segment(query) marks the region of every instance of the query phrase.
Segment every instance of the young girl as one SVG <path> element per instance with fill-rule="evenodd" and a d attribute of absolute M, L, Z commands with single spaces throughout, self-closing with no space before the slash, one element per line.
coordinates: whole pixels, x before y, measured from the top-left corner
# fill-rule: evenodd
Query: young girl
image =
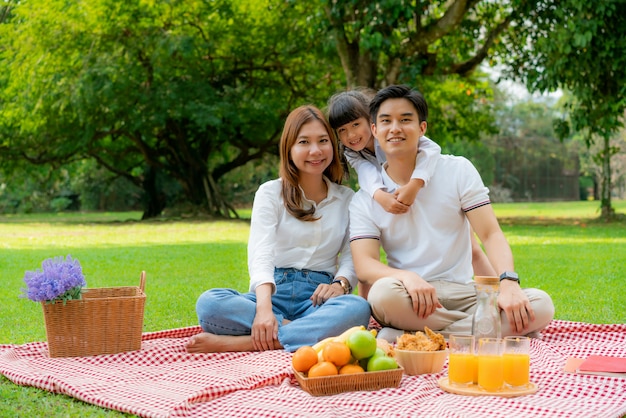
<path fill-rule="evenodd" d="M 406 185 L 400 188 L 393 194 L 387 192 L 383 184 L 380 169 L 386 160 L 385 156 L 371 132 L 371 125 L 369 121 L 369 104 L 370 98 L 362 90 L 353 90 L 336 94 L 329 99 L 328 108 L 328 114 L 330 125 L 335 131 L 344 148 L 343 152 L 348 162 L 355 170 L 357 174 L 360 188 L 364 190 L 370 195 L 388 212 L 398 214 L 407 212 L 420 189 L 427 184 L 435 168 L 435 157 L 441 153 L 441 147 L 433 141 L 425 137 L 420 138 L 419 145 L 419 151 L 411 181 Z"/>
<path fill-rule="evenodd" d="M 366 300 L 350 293 L 357 282 L 352 261 L 349 242 L 349 204 L 354 192 L 341 184 L 343 173 L 336 139 L 322 112 L 313 106 L 302 106 L 291 112 L 286 121 L 280 141 L 280 178 L 262 184 L 256 193 L 253 205 L 248 250 L 248 266 L 250 277 L 249 292 L 243 293 L 230 289 L 211 289 L 202 294 L 197 302 L 196 310 L 203 333 L 191 337 L 186 347 L 188 352 L 210 352 L 284 349 L 292 352 L 301 346 L 314 344 L 327 337 L 340 334 L 348 328 L 359 325 L 368 326 L 371 308 Z"/>
<path fill-rule="evenodd" d="M 349 164 L 355 169 L 359 180 L 359 187 L 363 189 L 388 212 L 395 214 L 402 214 L 407 212 L 414 201 L 419 190 L 427 184 L 435 169 L 436 158 L 441 152 L 440 146 L 423 135 L 419 140 L 419 150 L 411 180 L 407 185 L 401 187 L 393 194 L 387 192 L 383 184 L 381 172 L 381 166 L 386 162 L 386 158 L 371 130 L 369 104 L 371 97 L 360 90 L 352 90 L 333 95 L 328 101 L 328 116 L 331 127 L 335 130 L 344 150 L 344 155 Z M 472 232 L 471 237 L 474 275 L 492 276 L 496 273 Z M 359 294 L 366 298 L 370 288 L 359 283 Z"/>

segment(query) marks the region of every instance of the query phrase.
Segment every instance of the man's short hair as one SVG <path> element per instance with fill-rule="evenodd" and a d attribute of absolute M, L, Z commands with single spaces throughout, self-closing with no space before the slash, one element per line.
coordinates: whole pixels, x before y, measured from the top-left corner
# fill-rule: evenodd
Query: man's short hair
<path fill-rule="evenodd" d="M 423 95 L 418 91 L 413 89 L 406 85 L 392 85 L 378 91 L 370 103 L 369 109 L 372 123 L 376 123 L 376 118 L 379 110 L 382 103 L 389 99 L 402 98 L 409 100 L 413 105 L 417 112 L 420 122 L 427 121 L 428 115 L 428 105 Z"/>

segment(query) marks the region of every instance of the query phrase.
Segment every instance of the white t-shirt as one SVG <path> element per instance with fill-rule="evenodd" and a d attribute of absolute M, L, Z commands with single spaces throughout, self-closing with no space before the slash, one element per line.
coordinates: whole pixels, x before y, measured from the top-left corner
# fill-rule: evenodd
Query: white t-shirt
<path fill-rule="evenodd" d="M 250 234 L 248 244 L 248 267 L 250 278 L 250 291 L 254 291 L 261 283 L 274 283 L 274 267 L 304 269 L 327 272 L 333 275 L 347 277 L 354 289 L 358 282 L 353 265 L 348 238 L 349 230 L 349 204 L 354 192 L 350 188 L 333 183 L 325 178 L 328 188 L 327 197 L 317 205 L 312 201 L 305 199 L 305 203 L 316 207 L 314 216 L 320 219 L 316 221 L 307 222 L 296 219 L 285 209 L 281 192 L 282 179 L 272 180 L 262 184 L 256 192 L 252 210 Z"/>
<path fill-rule="evenodd" d="M 437 164 L 429 186 L 420 190 L 415 201 L 407 213 L 398 215 L 388 213 L 364 191 L 357 192 L 350 206 L 350 240 L 368 238 L 379 239 L 387 256 L 388 265 L 395 268 L 416 272 L 427 281 L 444 280 L 462 283 L 470 283 L 473 277 L 470 235 L 470 226 L 464 212 L 490 203 L 488 192 L 478 172 L 468 159 L 462 157 L 442 155 L 437 158 Z M 392 192 L 399 186 L 392 181 L 383 168 L 382 173 L 384 185 Z"/>

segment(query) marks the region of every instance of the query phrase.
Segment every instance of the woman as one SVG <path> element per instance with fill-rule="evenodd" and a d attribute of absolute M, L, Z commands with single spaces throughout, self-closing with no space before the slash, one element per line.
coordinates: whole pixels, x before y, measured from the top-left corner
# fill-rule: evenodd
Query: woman
<path fill-rule="evenodd" d="M 333 132 L 321 111 L 313 106 L 302 106 L 291 112 L 286 121 L 280 142 L 280 178 L 261 185 L 256 193 L 253 205 L 248 251 L 248 266 L 250 277 L 249 292 L 243 294 L 231 289 L 214 289 L 206 291 L 197 301 L 196 310 L 204 332 L 191 337 L 185 349 L 190 352 L 257 351 L 280 349 L 294 351 L 302 345 L 311 345 L 327 337 L 337 335 L 353 326 L 369 324 L 370 313 L 368 301 L 351 293 L 357 281 L 353 266 L 348 239 L 349 217 L 348 206 L 353 194 L 351 189 L 340 185 L 343 173 Z"/>

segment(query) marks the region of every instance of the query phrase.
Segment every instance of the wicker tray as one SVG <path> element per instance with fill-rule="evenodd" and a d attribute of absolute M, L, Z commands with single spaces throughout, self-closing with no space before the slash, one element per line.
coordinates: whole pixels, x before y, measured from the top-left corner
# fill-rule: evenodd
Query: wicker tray
<path fill-rule="evenodd" d="M 475 384 L 465 387 L 457 387 L 451 384 L 450 383 L 448 377 L 443 377 L 438 380 L 439 387 L 448 392 L 461 395 L 478 396 L 489 396 L 514 397 L 523 396 L 536 393 L 539 388 L 537 384 L 530 382 L 527 388 L 519 389 L 510 389 L 506 388 L 496 391 L 487 391 L 480 388 Z"/>
<path fill-rule="evenodd" d="M 141 349 L 145 301 L 145 272 L 141 272 L 140 287 L 119 287 L 84 289 L 80 300 L 69 300 L 64 306 L 61 300 L 54 304 L 47 304 L 42 301 L 49 353 L 49 357 L 77 357 L 104 354 L 111 354 Z"/>
<path fill-rule="evenodd" d="M 381 371 L 376 371 L 354 374 L 349 374 L 309 378 L 305 377 L 303 373 L 299 372 L 292 368 L 298 382 L 302 389 L 314 396 L 323 396 L 352 391 L 371 391 L 386 388 L 394 388 L 399 386 L 404 370 L 400 366 L 398 369 Z"/>

